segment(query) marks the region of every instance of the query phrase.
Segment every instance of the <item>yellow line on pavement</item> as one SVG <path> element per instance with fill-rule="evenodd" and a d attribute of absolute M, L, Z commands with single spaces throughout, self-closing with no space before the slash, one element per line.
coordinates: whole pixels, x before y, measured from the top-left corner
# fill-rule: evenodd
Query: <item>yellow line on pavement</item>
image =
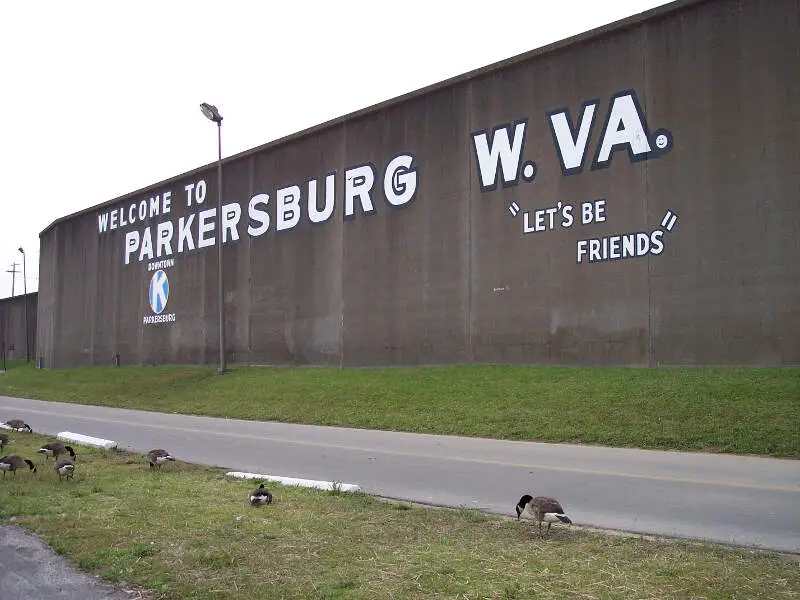
<path fill-rule="evenodd" d="M 139 423 L 131 421 L 69 414 L 69 418 L 104 423 L 188 433 L 245 439 L 251 439 L 296 445 L 318 447 L 360 452 L 375 453 L 416 458 L 435 459 L 469 463 L 485 464 L 508 467 L 536 469 L 587 474 L 680 483 L 697 484 L 736 488 L 745 488 L 769 491 L 800 493 L 800 488 L 796 487 L 766 485 L 643 474 L 569 467 L 514 462 L 468 457 L 441 455 L 421 452 L 401 451 L 378 448 L 308 441 L 251 434 L 236 433 L 156 424 Z M 51 411 L 2 406 L 2 408 L 27 413 L 54 416 Z M 179 415 L 183 416 L 198 416 L 196 415 Z"/>

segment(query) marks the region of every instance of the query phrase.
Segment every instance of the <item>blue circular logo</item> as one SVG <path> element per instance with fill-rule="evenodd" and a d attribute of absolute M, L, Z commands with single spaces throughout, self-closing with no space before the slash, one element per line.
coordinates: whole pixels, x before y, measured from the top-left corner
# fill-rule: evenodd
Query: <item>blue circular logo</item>
<path fill-rule="evenodd" d="M 163 311 L 167 303 L 169 294 L 169 282 L 166 273 L 162 270 L 158 270 L 152 277 L 149 286 L 149 300 L 151 308 L 154 313 L 159 314 Z"/>

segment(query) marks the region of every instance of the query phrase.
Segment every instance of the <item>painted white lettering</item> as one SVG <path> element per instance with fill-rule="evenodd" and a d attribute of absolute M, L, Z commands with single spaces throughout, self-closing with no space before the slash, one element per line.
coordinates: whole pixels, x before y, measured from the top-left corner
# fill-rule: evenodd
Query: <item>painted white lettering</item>
<path fill-rule="evenodd" d="M 257 194 L 250 199 L 248 207 L 248 215 L 251 221 L 256 222 L 256 227 L 249 223 L 247 231 L 249 235 L 255 237 L 261 236 L 268 231 L 270 223 L 270 218 L 267 211 L 258 209 L 258 205 L 263 205 L 266 210 L 270 196 L 267 194 Z"/>
<path fill-rule="evenodd" d="M 549 117 L 551 130 L 555 143 L 556 150 L 560 161 L 563 175 L 567 175 L 582 171 L 588 147 L 588 142 L 596 114 L 597 101 L 584 104 L 578 125 L 577 135 L 573 133 L 568 110 L 562 110 L 551 113 Z"/>
<path fill-rule="evenodd" d="M 614 150 L 628 145 L 630 158 L 634 159 L 638 156 L 647 154 L 652 149 L 646 134 L 644 123 L 644 118 L 639 111 L 633 93 L 629 92 L 613 98 L 607 122 L 602 135 L 602 141 L 595 160 L 596 167 L 604 167 L 610 164 L 611 156 Z"/>
<path fill-rule="evenodd" d="M 137 205 L 133 204 L 129 206 L 128 213 L 128 219 L 131 224 L 134 224 L 136 221 L 136 206 Z"/>
<path fill-rule="evenodd" d="M 345 170 L 345 200 L 344 219 L 349 220 L 355 218 L 354 210 L 354 199 L 358 196 L 363 213 L 367 214 L 371 214 L 375 212 L 374 206 L 370 197 L 370 192 L 374 184 L 375 178 L 375 173 L 374 168 L 370 165 L 363 165 Z"/>
<path fill-rule="evenodd" d="M 222 207 L 223 215 L 222 221 L 223 235 L 223 243 L 229 240 L 235 241 L 239 241 L 238 226 L 241 215 L 241 206 L 237 203 L 230 203 Z"/>
<path fill-rule="evenodd" d="M 650 242 L 649 236 L 645 233 L 637 233 L 636 235 L 637 249 L 637 256 L 641 256 L 646 254 L 649 250 Z"/>
<path fill-rule="evenodd" d="M 601 262 L 642 257 L 649 254 L 658 255 L 664 251 L 663 237 L 664 233 L 660 228 L 649 233 L 643 232 L 613 235 L 599 238 L 578 241 L 576 259 L 579 264 L 585 262 Z"/>
<path fill-rule="evenodd" d="M 545 211 L 540 209 L 535 211 L 535 231 L 539 232 L 545 230 L 545 225 L 544 221 Z"/>
<path fill-rule="evenodd" d="M 533 227 L 530 225 L 529 212 L 525 211 L 523 214 L 523 233 L 531 233 L 535 231 Z"/>
<path fill-rule="evenodd" d="M 582 261 L 582 258 L 587 252 L 586 248 L 587 240 L 579 240 L 577 244 L 577 262 L 579 265 Z"/>
<path fill-rule="evenodd" d="M 581 223 L 584 225 L 594 222 L 600 223 L 606 221 L 605 208 L 605 199 L 595 200 L 581 203 Z"/>
<path fill-rule="evenodd" d="M 142 233 L 141 246 L 140 245 L 139 260 L 140 262 L 146 258 L 151 260 L 153 257 L 153 248 L 151 230 L 149 226 L 144 229 Z"/>
<path fill-rule="evenodd" d="M 139 246 L 140 240 L 140 236 L 138 232 L 134 230 L 126 233 L 125 238 L 125 265 L 129 264 L 130 260 L 130 256 L 136 251 Z"/>
<path fill-rule="evenodd" d="M 386 199 L 389 204 L 395 207 L 402 206 L 408 203 L 414 198 L 417 187 L 417 169 L 410 169 L 414 158 L 409 155 L 399 155 L 390 161 L 386 168 L 384 179 L 384 194 Z"/>
<path fill-rule="evenodd" d="M 206 184 L 205 180 L 201 179 L 197 184 L 195 188 L 195 202 L 198 204 L 202 204 L 206 197 Z"/>
<path fill-rule="evenodd" d="M 162 196 L 162 214 L 166 215 L 170 214 L 171 206 L 171 191 L 165 191 Z"/>
<path fill-rule="evenodd" d="M 124 227 L 129 224 L 127 223 L 125 219 L 125 212 L 124 208 L 121 207 L 117 210 L 119 211 L 119 215 L 120 227 Z"/>
<path fill-rule="evenodd" d="M 110 229 L 113 230 L 117 228 L 118 226 L 118 212 L 116 209 L 111 212 L 111 216 Z"/>
<path fill-rule="evenodd" d="M 650 252 L 651 254 L 656 255 L 661 254 L 664 248 L 663 243 L 661 239 L 663 235 L 663 231 L 659 230 L 654 230 L 651 234 L 650 238 L 652 245 Z"/>
<path fill-rule="evenodd" d="M 173 225 L 171 221 L 166 221 L 157 224 L 157 242 L 156 255 L 159 257 L 172 254 L 172 247 L 171 243 L 173 235 Z"/>
<path fill-rule="evenodd" d="M 187 197 L 187 207 L 191 207 L 193 196 L 193 192 L 195 185 L 194 183 L 190 183 L 184 187 Z"/>
<path fill-rule="evenodd" d="M 562 209 L 561 213 L 563 219 L 561 225 L 562 227 L 567 228 L 573 224 L 574 220 L 572 213 L 573 208 L 572 205 L 565 205 Z"/>
<path fill-rule="evenodd" d="M 600 249 L 601 244 L 599 239 L 590 239 L 589 242 L 589 261 L 601 260 Z"/>
<path fill-rule="evenodd" d="M 300 209 L 299 205 L 300 199 L 300 188 L 296 185 L 276 190 L 276 230 L 280 231 L 294 228 L 298 223 L 300 219 Z"/>
<path fill-rule="evenodd" d="M 614 259 L 620 258 L 620 242 L 621 238 L 618 234 L 609 238 L 609 258 Z"/>
<path fill-rule="evenodd" d="M 192 214 L 187 217 L 180 217 L 179 221 L 178 238 L 178 253 L 182 253 L 184 250 L 184 245 L 186 245 L 187 250 L 194 250 L 195 246 L 191 231 L 191 226 L 195 218 L 195 214 Z"/>
<path fill-rule="evenodd" d="M 588 224 L 592 222 L 593 215 L 592 206 L 592 202 L 583 202 L 581 205 L 581 222 L 583 225 Z"/>
<path fill-rule="evenodd" d="M 322 223 L 330 218 L 334 210 L 335 200 L 335 173 L 331 173 L 326 176 L 325 184 L 324 207 L 320 210 L 318 209 L 317 186 L 317 180 L 309 180 L 308 185 L 308 217 L 310 222 L 316 224 Z"/>
<path fill-rule="evenodd" d="M 595 214 L 594 219 L 596 223 L 605 222 L 606 218 L 605 213 L 605 199 L 601 199 L 594 202 L 594 206 Z"/>
<path fill-rule="evenodd" d="M 523 148 L 527 121 L 523 120 L 516 123 L 514 129 L 513 140 L 509 141 L 510 125 L 500 126 L 494 129 L 490 147 L 487 132 L 479 132 L 472 135 L 473 145 L 476 156 L 479 173 L 480 183 L 482 191 L 488 191 L 497 188 L 498 165 L 502 170 L 503 187 L 517 183 Z"/>
<path fill-rule="evenodd" d="M 160 197 L 161 196 L 157 195 L 150 198 L 149 216 L 151 219 L 155 216 L 159 216 L 160 202 Z"/>
<path fill-rule="evenodd" d="M 148 205 L 146 200 L 142 200 L 139 205 L 139 219 L 140 221 L 144 221 L 147 217 L 147 215 Z"/>
<path fill-rule="evenodd" d="M 205 210 L 199 213 L 198 220 L 198 238 L 197 247 L 200 248 L 212 246 L 216 243 L 216 239 L 213 235 L 207 238 L 206 234 L 214 231 L 215 227 L 215 223 L 213 220 L 210 224 L 208 220 L 213 218 L 216 214 L 216 208 Z"/>
<path fill-rule="evenodd" d="M 108 227 L 108 219 L 109 217 L 108 213 L 103 213 L 98 216 L 98 227 L 99 233 L 107 232 Z"/>
<path fill-rule="evenodd" d="M 626 258 L 635 256 L 635 234 L 628 234 L 622 237 L 622 254 L 623 258 Z"/>

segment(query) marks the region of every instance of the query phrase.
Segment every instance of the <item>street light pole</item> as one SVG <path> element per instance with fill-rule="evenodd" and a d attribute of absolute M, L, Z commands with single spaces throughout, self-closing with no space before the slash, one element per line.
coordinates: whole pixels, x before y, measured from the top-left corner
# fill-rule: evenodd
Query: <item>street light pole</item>
<path fill-rule="evenodd" d="M 25 331 L 26 363 L 30 361 L 29 346 L 28 312 L 28 303 L 26 281 L 26 256 L 23 248 L 21 246 L 18 250 L 23 256 L 23 275 L 24 297 L 24 301 L 25 305 L 24 309 L 25 319 Z"/>
<path fill-rule="evenodd" d="M 221 126 L 223 118 L 215 106 L 203 102 L 200 106 L 203 113 L 208 119 L 216 123 L 218 128 L 218 156 L 217 175 L 218 183 L 217 206 L 217 236 L 218 258 L 218 305 L 219 327 L 219 365 L 217 373 L 221 375 L 226 372 L 225 345 L 224 286 L 223 272 L 222 207 L 222 163 L 221 140 Z"/>

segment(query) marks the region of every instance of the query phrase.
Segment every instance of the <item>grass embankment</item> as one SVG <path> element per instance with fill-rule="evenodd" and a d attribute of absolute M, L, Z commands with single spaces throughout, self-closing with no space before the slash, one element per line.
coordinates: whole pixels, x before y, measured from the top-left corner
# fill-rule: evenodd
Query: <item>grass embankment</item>
<path fill-rule="evenodd" d="M 525 598 L 789 598 L 800 592 L 800 558 L 691 543 L 599 534 L 556 526 L 542 539 L 529 524 L 468 510 L 430 509 L 383 501 L 361 494 L 340 494 L 268 484 L 275 497 L 274 504 L 253 509 L 246 501 L 256 482 L 224 478 L 223 471 L 177 462 L 151 472 L 144 457 L 123 452 L 79 448 L 75 480 L 60 482 L 52 467 L 53 460 L 34 453 L 46 437 L 9 432 L 14 441 L 7 450 L 35 461 L 39 472 L 20 471 L 0 479 L 0 522 L 17 524 L 41 535 L 55 550 L 80 567 L 111 581 L 155 590 L 154 598 L 287 598 L 320 599 Z"/>
<path fill-rule="evenodd" d="M 581 443 L 661 449 L 697 450 L 800 458 L 800 368 L 654 368 L 482 366 L 353 369 L 313 368 L 235 368 L 223 378 L 215 375 L 215 367 L 98 367 L 63 370 L 40 370 L 16 362 L 0 380 L 0 394 L 116 407 L 225 417 L 522 440 Z"/>

